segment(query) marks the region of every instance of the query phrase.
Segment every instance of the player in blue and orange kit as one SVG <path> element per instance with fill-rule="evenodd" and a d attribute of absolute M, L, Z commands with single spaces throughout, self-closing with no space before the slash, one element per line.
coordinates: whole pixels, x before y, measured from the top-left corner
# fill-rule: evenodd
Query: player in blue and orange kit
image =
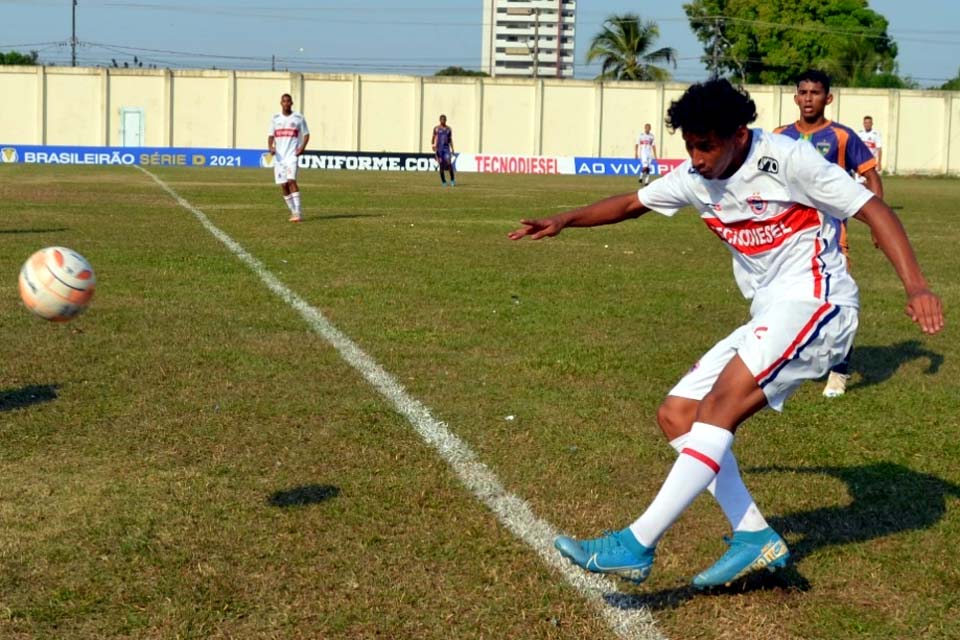
<path fill-rule="evenodd" d="M 453 155 L 454 153 L 452 129 L 446 125 L 447 117 L 441 114 L 438 125 L 434 127 L 431 144 L 438 163 L 441 181 L 443 186 L 447 185 L 445 174 L 445 170 L 449 168 L 450 176 L 450 185 L 455 187 L 455 177 L 453 163 Z"/>
<path fill-rule="evenodd" d="M 830 77 L 821 71 L 810 70 L 799 75 L 794 99 L 800 110 L 800 119 L 793 124 L 780 127 L 775 132 L 796 139 L 808 140 L 829 161 L 840 166 L 853 176 L 860 178 L 868 189 L 879 198 L 883 199 L 883 185 L 877 169 L 877 161 L 872 152 L 852 129 L 825 118 L 825 107 L 834 100 L 830 90 Z M 837 397 L 845 393 L 849 372 L 851 352 L 835 367 L 830 371 L 823 395 L 827 397 Z M 849 264 L 849 250 L 846 221 L 842 221 L 839 242 L 840 247 Z"/>

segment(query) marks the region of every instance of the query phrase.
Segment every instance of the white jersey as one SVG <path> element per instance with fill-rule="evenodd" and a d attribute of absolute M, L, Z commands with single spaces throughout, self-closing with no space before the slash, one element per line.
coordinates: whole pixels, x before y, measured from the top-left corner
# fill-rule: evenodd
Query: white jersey
<path fill-rule="evenodd" d="M 638 154 L 641 159 L 652 159 L 653 155 L 653 147 L 655 143 L 655 138 L 654 134 L 640 133 L 637 139 Z"/>
<path fill-rule="evenodd" d="M 275 162 L 283 163 L 293 160 L 296 156 L 296 150 L 301 146 L 304 136 L 310 133 L 303 115 L 295 111 L 288 115 L 277 113 L 272 118 L 268 135 L 274 137 L 274 143 L 276 151 L 276 157 Z"/>
<path fill-rule="evenodd" d="M 881 134 L 875 129 L 871 129 L 870 131 L 862 130 L 858 131 L 858 135 L 875 157 L 877 156 L 877 152 L 882 148 Z"/>
<path fill-rule="evenodd" d="M 744 296 L 753 300 L 751 311 L 754 316 L 771 303 L 788 300 L 814 300 L 858 308 L 858 292 L 838 245 L 841 221 L 855 215 L 873 194 L 857 183 L 840 167 L 825 160 L 812 144 L 753 128 L 750 151 L 744 163 L 733 176 L 725 180 L 702 179 L 688 160 L 659 180 L 637 192 L 639 199 L 648 208 L 672 217 L 684 206 L 694 206 L 707 226 L 723 240 L 732 254 L 735 280 Z"/>

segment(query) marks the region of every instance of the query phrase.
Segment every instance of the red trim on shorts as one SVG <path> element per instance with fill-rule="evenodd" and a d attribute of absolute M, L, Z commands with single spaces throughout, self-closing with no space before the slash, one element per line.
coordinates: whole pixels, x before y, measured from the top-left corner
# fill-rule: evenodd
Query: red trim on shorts
<path fill-rule="evenodd" d="M 714 473 L 719 473 L 720 465 L 711 458 L 691 448 L 684 448 L 681 452 L 681 454 L 686 454 L 700 461 L 713 470 Z"/>
<path fill-rule="evenodd" d="M 792 358 L 794 353 L 800 344 L 802 344 L 808 335 L 815 326 L 819 320 L 833 305 L 826 303 L 818 308 L 780 357 L 759 374 L 754 377 L 759 385 L 761 380 L 777 368 L 781 363 Z"/>

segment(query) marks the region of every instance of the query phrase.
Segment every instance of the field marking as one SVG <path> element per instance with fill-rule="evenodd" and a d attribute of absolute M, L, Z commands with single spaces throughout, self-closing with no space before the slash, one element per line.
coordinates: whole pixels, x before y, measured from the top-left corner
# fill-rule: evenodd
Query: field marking
<path fill-rule="evenodd" d="M 204 213 L 183 198 L 157 176 L 140 166 L 135 167 L 151 178 L 182 207 L 192 213 L 205 229 L 228 248 L 230 252 L 253 271 L 267 287 L 301 315 L 311 328 L 337 350 L 339 355 L 402 414 L 426 443 L 436 449 L 463 484 L 496 515 L 497 519 L 518 538 L 532 548 L 546 564 L 558 572 L 597 609 L 612 630 L 623 640 L 664 640 L 650 612 L 637 597 L 619 593 L 613 580 L 581 571 L 561 559 L 551 543 L 559 533 L 553 525 L 535 515 L 527 502 L 507 491 L 492 470 L 479 460 L 474 451 L 442 422 L 435 418 L 426 406 L 408 393 L 402 385 L 348 337 L 329 322 L 323 314 L 287 287 L 256 258 L 224 232 L 214 225 Z"/>

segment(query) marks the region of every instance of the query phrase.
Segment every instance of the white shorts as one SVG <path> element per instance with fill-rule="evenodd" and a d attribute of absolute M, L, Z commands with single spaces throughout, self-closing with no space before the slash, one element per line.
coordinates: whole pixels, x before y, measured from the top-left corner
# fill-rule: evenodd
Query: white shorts
<path fill-rule="evenodd" d="M 711 348 L 670 391 L 669 395 L 701 401 L 711 389 L 723 369 L 735 355 L 739 355 L 763 391 L 771 408 L 781 412 L 786 399 L 805 381 L 818 378 L 828 373 L 832 367 L 842 361 L 852 346 L 858 325 L 858 310 L 854 307 L 840 306 L 814 301 L 785 301 L 772 305 Z"/>
<path fill-rule="evenodd" d="M 653 156 L 645 157 L 641 155 L 640 159 L 641 167 L 647 169 L 653 169 Z"/>
<path fill-rule="evenodd" d="M 276 157 L 274 163 L 275 180 L 276 184 L 283 184 L 287 182 L 296 180 L 298 165 L 298 157 L 281 161 Z"/>

